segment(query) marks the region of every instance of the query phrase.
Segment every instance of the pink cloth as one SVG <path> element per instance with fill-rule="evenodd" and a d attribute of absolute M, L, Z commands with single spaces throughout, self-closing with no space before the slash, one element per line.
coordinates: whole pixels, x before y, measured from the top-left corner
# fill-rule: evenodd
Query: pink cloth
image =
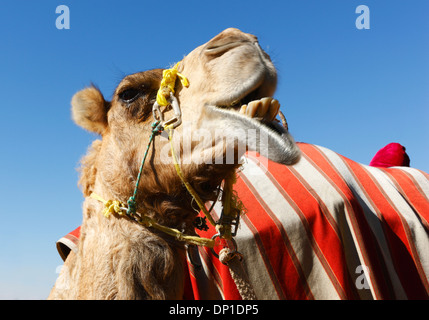
<path fill-rule="evenodd" d="M 370 162 L 370 166 L 377 167 L 382 167 L 405 166 L 410 167 L 410 161 L 409 157 L 405 151 L 405 147 L 398 143 L 390 143 L 378 151 Z"/>

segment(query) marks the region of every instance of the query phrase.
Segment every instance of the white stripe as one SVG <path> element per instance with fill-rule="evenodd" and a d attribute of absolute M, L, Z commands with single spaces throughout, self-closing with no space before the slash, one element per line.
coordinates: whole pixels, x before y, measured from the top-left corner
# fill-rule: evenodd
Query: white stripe
<path fill-rule="evenodd" d="M 310 241 L 307 236 L 307 233 L 298 214 L 265 174 L 265 169 L 262 168 L 250 158 L 248 164 L 243 168 L 243 173 L 260 195 L 280 222 L 286 233 L 302 269 L 306 277 L 312 293 L 315 299 L 340 299 L 337 292 L 318 257 L 314 252 Z M 307 169 L 308 163 L 303 158 L 293 167 L 299 170 L 303 166 Z M 317 284 L 317 286 L 310 285 Z"/>
<path fill-rule="evenodd" d="M 308 274 L 308 283 L 313 294 L 316 299 L 337 299 L 338 296 L 317 256 L 313 251 L 305 230 L 298 215 L 265 174 L 265 168 L 261 168 L 251 159 L 247 159 L 247 163 L 243 167 L 243 173 L 268 205 L 281 223 L 288 237 L 305 274 Z M 355 268 L 359 259 L 363 265 L 363 254 L 353 228 L 351 217 L 355 212 L 342 211 L 338 201 L 341 197 L 336 190 L 304 157 L 294 167 L 322 199 L 340 228 L 342 240 L 345 246 L 346 254 L 347 263 L 351 276 L 355 273 Z M 405 299 L 406 295 L 396 272 L 380 220 L 365 193 L 350 171 L 343 158 L 331 150 L 317 146 L 320 151 L 325 155 L 334 166 L 354 193 L 355 198 L 363 209 L 364 215 L 379 245 L 397 299 Z M 251 230 L 245 223 L 241 223 L 236 239 L 238 244 L 238 250 L 244 254 L 244 263 L 259 299 L 271 299 L 278 298 L 277 294 Z M 413 211 L 395 189 L 392 181 L 386 178 L 381 169 L 365 166 L 401 213 L 409 225 L 414 242 L 427 278 L 429 273 L 429 256 L 427 252 L 429 245 L 429 240 L 423 227 Z M 413 176 L 424 193 L 429 199 L 429 182 L 422 173 L 411 168 L 400 168 Z M 370 273 L 366 277 L 373 296 L 375 283 Z M 219 201 L 214 208 L 220 213 L 221 207 Z M 357 290 L 364 297 L 367 290 Z M 306 269 L 309 265 L 310 260 L 311 270 Z M 359 256 L 356 260 L 354 252 Z M 311 252 L 309 259 L 309 248 Z M 348 224 L 348 228 L 343 227 Z"/>
<path fill-rule="evenodd" d="M 375 168 L 368 168 L 377 180 L 384 191 L 388 196 L 397 209 L 398 214 L 401 215 L 407 224 L 410 231 L 412 239 L 408 239 L 416 248 L 418 257 L 413 257 L 420 261 L 423 268 L 424 276 L 428 282 L 429 268 L 429 256 L 428 252 L 429 244 L 429 238 L 427 232 L 412 208 L 405 199 L 398 191 L 394 183 L 388 175 L 384 172 Z"/>
<path fill-rule="evenodd" d="M 400 167 L 401 170 L 406 172 L 412 176 L 415 180 L 425 196 L 429 199 L 429 181 L 424 174 L 420 171 L 416 169 L 407 167 Z"/>
<path fill-rule="evenodd" d="M 382 226 L 374 208 L 357 181 L 355 179 L 353 174 L 349 170 L 345 163 L 345 160 L 338 154 L 324 147 L 316 146 L 331 162 L 356 196 L 355 196 L 363 210 L 365 218 L 374 234 L 382 253 L 383 258 L 386 262 L 386 266 L 389 274 L 389 278 L 392 282 L 392 283 L 397 299 L 406 299 L 406 295 L 395 269 L 387 241 L 384 234 Z M 355 245 L 362 265 L 365 265 L 365 261 L 363 257 L 362 249 L 360 247 L 352 227 L 351 230 L 355 241 Z M 374 298 L 376 297 L 374 287 L 375 283 L 370 273 L 365 276 L 367 280 Z M 348 212 L 347 217 L 350 226 L 351 223 L 349 215 L 354 215 L 354 212 Z M 372 167 L 370 169 L 380 170 Z"/>
<path fill-rule="evenodd" d="M 238 231 L 235 239 L 237 243 L 237 249 L 243 256 L 243 266 L 245 269 L 258 299 L 279 299 L 279 297 L 275 287 L 272 282 L 271 278 L 265 265 L 264 260 L 260 252 L 252 232 L 246 224 L 241 221 L 239 225 Z M 213 210 L 216 218 L 220 217 L 217 213 L 222 211 L 222 205 L 219 200 L 215 205 Z"/>
<path fill-rule="evenodd" d="M 334 230 L 338 230 L 340 239 L 343 245 L 346 263 L 350 275 L 358 277 L 361 274 L 356 274 L 356 268 L 362 264 L 362 256 L 361 249 L 358 245 L 357 239 L 350 216 L 355 214 L 352 209 L 351 212 L 344 202 L 349 200 L 347 197 L 335 183 L 328 178 L 326 178 L 318 171 L 322 168 L 317 169 L 303 156 L 298 164 L 293 166 L 310 187 L 319 197 L 324 204 L 328 211 L 327 213 L 335 220 L 336 224 Z M 362 299 L 371 299 L 372 295 L 368 294 L 368 290 L 358 290 L 358 293 Z"/>
<path fill-rule="evenodd" d="M 349 274 L 357 277 L 361 275 L 356 273 L 356 268 L 362 264 L 362 253 L 357 241 L 357 237 L 354 231 L 353 223 L 350 218 L 354 214 L 353 210 L 350 211 L 344 202 L 349 200 L 347 197 L 335 183 L 328 178 L 330 177 L 325 178 L 320 172 L 321 168 L 317 169 L 303 156 L 298 165 L 293 166 L 310 187 L 319 197 L 327 209 L 329 214 L 336 222 L 336 229 L 340 232 L 339 236 L 344 248 L 345 258 Z M 362 299 L 371 299 L 372 295 L 366 290 L 358 290 L 358 293 Z"/>
<path fill-rule="evenodd" d="M 66 246 L 75 253 L 79 252 L 78 251 L 78 245 L 74 242 L 66 237 L 60 238 L 57 242 L 64 244 Z"/>

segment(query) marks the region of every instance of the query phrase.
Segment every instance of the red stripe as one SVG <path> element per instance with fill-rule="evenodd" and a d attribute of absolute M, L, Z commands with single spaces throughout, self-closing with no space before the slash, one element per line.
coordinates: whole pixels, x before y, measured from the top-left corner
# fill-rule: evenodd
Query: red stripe
<path fill-rule="evenodd" d="M 200 256 L 208 266 L 214 281 L 220 288 L 224 295 L 224 300 L 241 300 L 241 296 L 238 291 L 234 281 L 232 278 L 228 267 L 220 262 L 218 258 L 213 255 L 210 249 L 204 247 L 199 249 Z M 197 230 L 197 232 L 201 237 L 210 238 L 217 233 L 216 229 L 212 225 L 208 224 L 209 228 L 207 231 L 203 231 Z M 216 217 L 216 211 L 215 213 L 213 209 L 212 214 Z"/>
<path fill-rule="evenodd" d="M 277 189 L 289 203 L 297 215 L 300 219 L 312 247 L 313 251 L 318 257 L 327 275 L 330 279 L 338 294 L 341 299 L 346 299 L 347 297 L 334 271 L 349 279 L 347 270 L 344 274 L 345 262 L 342 245 L 337 232 L 334 228 L 337 228 L 336 223 L 323 201 L 293 167 L 289 167 L 269 162 L 270 172 L 266 171 L 266 175 Z M 287 185 L 287 191 L 282 187 Z M 353 296 L 352 292 L 349 296 Z"/>
<path fill-rule="evenodd" d="M 388 243 L 390 253 L 397 273 L 401 283 L 408 297 L 412 298 L 417 288 L 422 286 L 417 283 L 421 281 L 414 275 L 415 271 L 410 273 L 410 270 L 415 270 L 415 266 L 412 258 L 410 254 L 413 250 L 410 245 L 409 230 L 406 220 L 398 213 L 398 210 L 384 191 L 377 181 L 367 170 L 363 170 L 367 175 L 367 180 L 363 184 L 366 193 L 371 195 L 371 200 L 378 216 Z"/>
<path fill-rule="evenodd" d="M 299 146 L 307 156 L 317 163 L 317 165 L 323 167 L 323 172 L 328 175 L 336 183 L 331 185 L 339 192 L 343 200 L 345 208 L 351 223 L 351 227 L 358 243 L 354 244 L 359 248 L 362 255 L 363 263 L 370 268 L 370 272 L 369 276 L 372 280 L 375 297 L 377 299 L 382 299 L 388 292 L 391 297 L 392 291 L 385 279 L 384 275 L 387 271 L 383 262 L 379 261 L 380 249 L 376 243 L 374 237 L 366 219 L 362 207 L 356 198 L 356 194 L 350 189 L 337 169 L 323 152 L 323 151 L 316 146 L 302 143 Z M 352 170 L 350 164 L 360 165 L 346 158 L 339 155 L 359 185 L 359 180 Z M 375 281 L 375 279 L 383 281 Z"/>
<path fill-rule="evenodd" d="M 264 271 L 260 271 L 261 273 L 266 272 L 270 279 L 278 298 L 281 300 L 292 299 L 292 297 L 288 296 L 288 292 L 284 292 L 282 288 L 279 280 L 270 261 L 270 258 L 267 253 L 265 249 L 259 232 L 249 219 L 247 214 L 241 217 L 241 221 L 246 224 L 253 236 L 252 240 L 255 241 L 256 245 L 258 249 L 258 253 L 254 253 L 260 255 L 265 267 Z"/>
<path fill-rule="evenodd" d="M 75 236 L 74 237 L 78 240 L 80 236 L 80 234 L 81 226 L 77 227 L 76 229 L 69 233 L 69 235 Z"/>
<path fill-rule="evenodd" d="M 185 276 L 184 283 L 184 290 L 183 299 L 186 300 L 197 300 L 201 298 L 194 295 L 195 290 L 194 289 L 196 282 L 196 281 L 195 277 L 193 273 L 193 266 L 190 266 L 188 262 L 184 263 L 184 278 Z"/>
<path fill-rule="evenodd" d="M 282 186 L 287 186 L 287 191 L 295 201 L 299 200 L 299 204 L 306 220 L 302 223 L 308 221 L 313 235 L 335 277 L 335 279 L 329 274 L 333 283 L 337 288 L 339 295 L 344 299 L 356 299 L 359 297 L 356 286 L 347 268 L 345 254 L 341 232 L 332 214 L 337 215 L 341 211 L 336 211 L 331 213 L 321 198 L 313 189 L 296 171 L 291 168 L 291 170 L 297 178 L 305 186 L 304 190 L 299 189 L 299 186 L 293 186 L 286 183 L 284 175 L 276 174 L 276 177 Z M 350 189 L 333 167 L 320 152 L 320 150 L 309 145 L 299 144 L 302 152 L 302 156 L 315 168 L 338 193 L 341 198 L 343 203 L 350 203 L 350 199 L 354 197 Z M 337 200 L 338 210 L 341 210 L 341 202 Z M 309 201 L 316 201 L 312 206 Z M 337 218 L 344 219 L 343 214 Z M 316 211 L 319 204 L 320 212 Z"/>
<path fill-rule="evenodd" d="M 261 236 L 261 231 L 253 224 L 254 216 L 258 217 L 258 214 L 264 210 L 254 196 L 252 192 L 248 189 L 247 185 L 244 181 L 248 181 L 245 177 L 243 182 L 243 175 L 240 175 L 235 186 L 235 190 L 240 190 L 240 198 L 247 210 L 246 214 L 242 216 L 241 221 L 246 224 L 250 231 L 252 232 L 253 238 L 256 243 L 260 255 L 264 263 L 266 271 L 277 294 L 278 298 L 282 300 L 287 299 L 292 299 L 292 297 L 287 290 L 284 290 L 273 266 L 271 262 L 272 257 L 269 256 L 269 252 L 265 247 L 264 242 Z M 274 256 L 276 261 L 278 256 L 284 259 L 283 252 Z M 267 233 L 267 227 L 265 224 L 263 232 Z M 272 248 L 272 243 L 268 247 L 268 248 Z M 269 220 L 264 223 L 267 224 Z M 277 241 L 273 242 L 277 244 Z"/>
<path fill-rule="evenodd" d="M 414 258 L 417 254 L 408 224 L 407 223 L 389 197 L 383 190 L 375 178 L 363 166 L 355 166 L 354 171 L 359 177 L 361 185 L 367 196 L 371 200 L 372 204 L 376 211 L 383 229 L 397 274 L 406 293 L 409 298 L 414 299 L 420 297 L 426 297 L 426 291 L 422 285 L 422 282 L 419 276 L 419 268 L 421 272 L 420 260 Z M 388 169 L 379 169 L 386 172 Z"/>
<path fill-rule="evenodd" d="M 354 223 L 360 239 L 358 241 L 364 255 L 364 262 L 370 269 L 370 276 L 374 285 L 374 294 L 376 295 L 375 299 L 394 299 L 395 295 L 391 283 L 386 277 L 388 273 L 380 248 L 366 218 L 362 208 L 359 207 L 354 210 Z M 376 207 L 373 197 L 369 196 L 375 191 L 370 185 L 372 181 L 363 168 L 363 166 L 343 156 L 342 158 L 344 162 L 354 177 L 359 186 L 373 206 Z M 352 201 L 353 205 L 356 201 Z"/>
<path fill-rule="evenodd" d="M 241 296 L 238 291 L 234 281 L 231 276 L 228 266 L 221 263 L 218 258 L 216 258 L 208 248 L 203 248 L 207 255 L 206 254 L 207 259 L 206 263 L 213 263 L 213 272 L 217 274 L 218 285 L 219 285 L 224 295 L 224 300 L 241 300 Z"/>
<path fill-rule="evenodd" d="M 403 170 L 393 168 L 385 170 L 385 171 L 389 176 L 395 184 L 396 187 L 405 198 L 407 201 L 413 208 L 415 212 L 420 218 L 422 223 L 429 232 L 429 199 L 419 185 L 415 178 L 409 173 Z M 425 178 L 428 176 L 424 176 Z"/>
<path fill-rule="evenodd" d="M 409 225 L 403 217 L 397 212 L 398 217 L 401 221 L 404 229 L 404 234 L 400 239 L 405 247 L 401 248 L 399 243 L 391 248 L 395 249 L 406 249 L 398 258 L 398 264 L 404 264 L 408 261 L 408 265 L 403 266 L 403 278 L 404 286 L 409 287 L 409 297 L 412 299 L 416 299 L 424 297 L 429 297 L 429 285 L 414 242 Z M 414 212 L 418 217 L 427 214 L 427 211 L 419 211 L 423 214 L 419 216 L 417 208 L 425 210 L 429 210 L 429 202 L 422 201 L 422 195 L 415 186 L 406 174 L 397 169 L 385 169 L 386 173 L 391 179 L 401 194 L 412 208 Z M 400 233 L 392 228 L 395 232 L 395 240 Z M 425 220 L 423 218 L 421 223 L 425 224 Z M 413 273 L 409 271 L 413 269 Z M 383 216 L 385 213 L 383 210 Z"/>
<path fill-rule="evenodd" d="M 346 261 L 340 228 L 332 216 L 328 208 L 322 200 L 302 178 L 297 170 L 270 161 L 267 176 L 300 217 L 314 251 L 317 255 L 340 296 L 347 299 L 356 298 L 358 294 L 350 274 L 347 269 Z M 269 276 L 281 299 L 299 299 L 314 298 L 306 281 L 304 273 L 293 249 L 289 238 L 280 222 L 247 178 L 241 174 L 235 188 L 248 211 L 242 220 L 252 232 Z M 406 294 L 410 298 L 427 298 L 427 293 L 416 271 L 416 266 L 412 257 L 413 248 L 412 239 L 407 236 L 406 221 L 398 214 L 397 209 L 380 187 L 376 179 L 362 166 L 342 156 L 344 163 L 376 211 L 385 235 L 396 271 Z M 363 256 L 363 263 L 369 267 L 376 299 L 395 298 L 392 286 L 386 278 L 388 274 L 383 256 L 361 205 L 356 198 L 357 194 L 352 191 L 334 166 L 321 149 L 311 145 L 299 144 L 304 156 L 327 180 L 338 192 L 344 201 L 344 205 L 351 221 L 351 227 L 357 239 L 357 244 Z M 427 197 L 410 174 L 397 170 L 393 179 L 392 169 L 387 169 L 394 182 L 414 209 L 421 214 L 422 223 L 427 227 L 429 218 L 429 205 Z M 226 299 L 230 298 L 228 285 L 232 283 L 228 269 L 209 253 L 210 258 L 214 265 L 213 270 L 221 280 Z M 210 234 L 201 235 L 210 236 L 215 233 L 212 229 Z"/>
<path fill-rule="evenodd" d="M 406 221 L 398 212 L 398 210 L 389 197 L 382 188 L 374 176 L 367 170 L 361 167 L 358 173 L 365 193 L 370 197 L 372 206 L 376 212 L 384 233 L 395 268 L 407 296 L 411 298 L 417 293 L 421 292 L 421 283 L 416 272 L 416 268 L 414 262 L 410 253 L 414 251 L 412 248 L 412 243 L 409 238 L 409 229 Z M 415 270 L 412 272 L 409 270 Z"/>
<path fill-rule="evenodd" d="M 261 240 L 262 246 L 261 251 L 265 252 L 270 260 L 264 262 L 271 267 L 275 276 L 273 280 L 276 287 L 280 286 L 282 290 L 283 295 L 290 299 L 313 299 L 313 296 L 309 288 L 305 278 L 304 273 L 283 227 L 269 207 L 264 201 L 246 177 L 240 173 L 241 180 L 239 179 L 236 184 L 236 189 L 246 208 L 252 208 L 246 213 L 246 217 L 257 230 Z"/>

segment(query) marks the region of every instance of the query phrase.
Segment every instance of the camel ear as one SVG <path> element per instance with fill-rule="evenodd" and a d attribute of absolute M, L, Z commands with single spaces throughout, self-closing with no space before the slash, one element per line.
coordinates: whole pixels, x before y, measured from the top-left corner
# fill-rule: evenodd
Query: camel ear
<path fill-rule="evenodd" d="M 100 134 L 102 134 L 107 127 L 107 112 L 110 106 L 109 102 L 105 100 L 100 90 L 92 86 L 84 89 L 76 93 L 73 97 L 71 102 L 72 108 L 72 117 L 76 124 L 87 130 Z"/>

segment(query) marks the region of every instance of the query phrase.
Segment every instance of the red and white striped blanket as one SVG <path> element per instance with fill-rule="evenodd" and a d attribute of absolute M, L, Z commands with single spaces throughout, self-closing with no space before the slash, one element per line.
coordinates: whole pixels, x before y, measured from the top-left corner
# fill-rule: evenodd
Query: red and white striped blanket
<path fill-rule="evenodd" d="M 298 143 L 302 153 L 301 161 L 291 167 L 279 164 L 253 154 L 248 154 L 236 184 L 235 189 L 248 211 L 242 217 L 236 238 L 238 249 L 244 256 L 243 264 L 259 299 L 429 299 L 429 175 L 416 169 L 405 167 L 377 168 L 359 164 L 328 149 L 310 144 Z M 209 249 L 198 248 L 193 260 L 199 261 L 203 267 L 197 268 L 188 262 L 189 276 L 185 291 L 185 299 L 241 299 L 226 266 L 213 256 Z M 210 237 L 216 232 L 211 229 L 205 232 L 199 231 L 201 236 Z M 215 204 L 214 214 L 220 213 L 220 208 Z"/>

